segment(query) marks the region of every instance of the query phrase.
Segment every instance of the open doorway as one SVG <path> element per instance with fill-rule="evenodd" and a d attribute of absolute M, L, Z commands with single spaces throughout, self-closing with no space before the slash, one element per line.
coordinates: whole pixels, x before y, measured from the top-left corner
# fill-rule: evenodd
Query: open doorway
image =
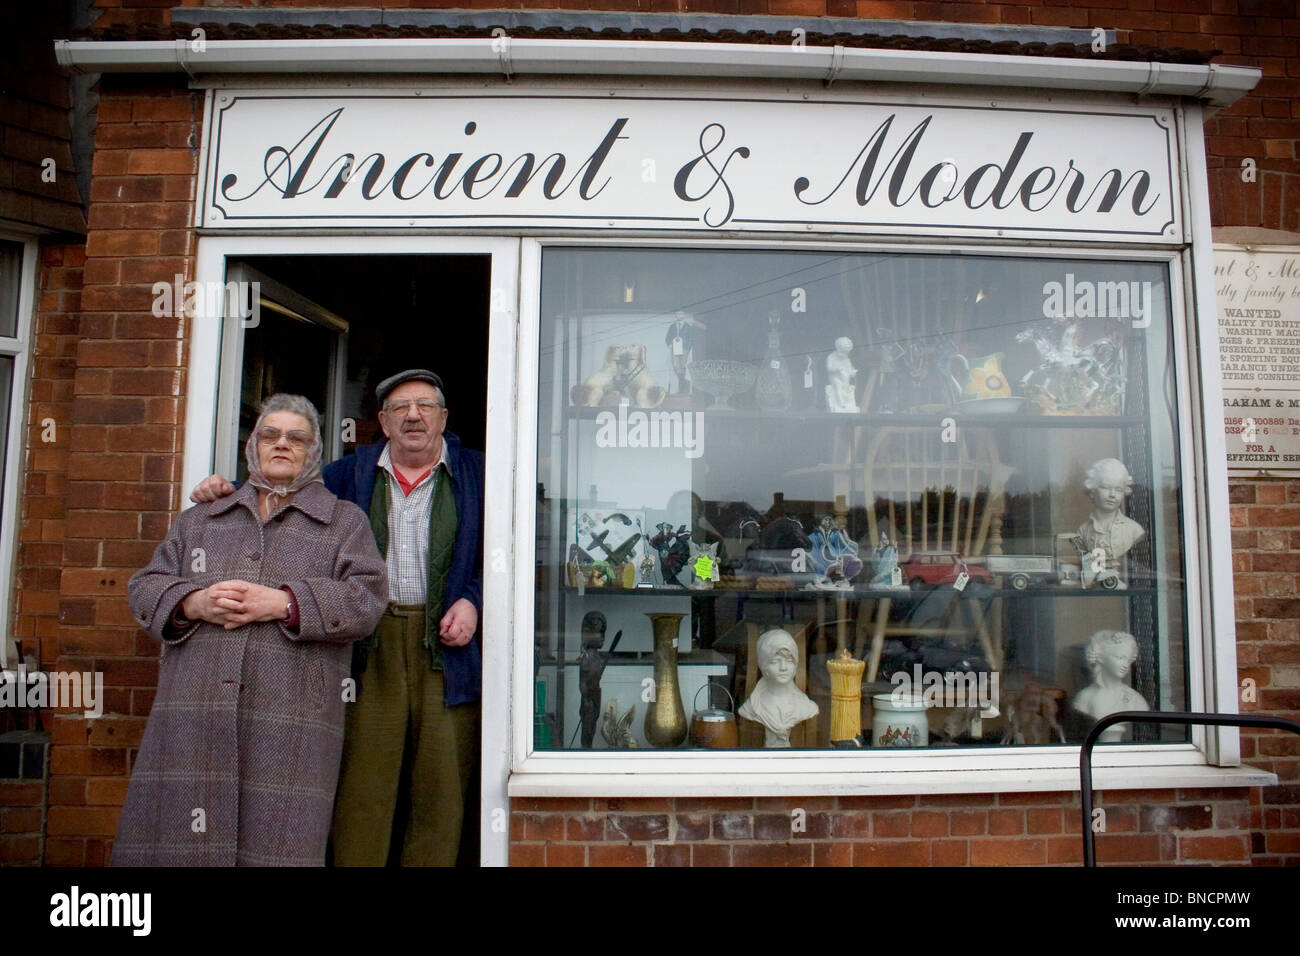
<path fill-rule="evenodd" d="M 485 449 L 492 256 L 485 254 L 243 256 L 227 259 L 227 282 L 258 298 L 258 310 L 242 309 L 249 319 L 223 323 L 215 456 L 220 473 L 246 478 L 243 448 L 265 397 L 280 391 L 308 397 L 320 411 L 325 462 L 354 451 L 357 446 L 382 441 L 375 387 L 392 374 L 413 367 L 432 369 L 442 377 L 449 416 L 446 430 L 457 435 L 466 449 Z M 480 788 L 476 776 L 466 797 L 459 865 L 476 866 L 480 859 Z M 407 807 L 399 799 L 394 832 L 403 832 Z M 394 839 L 389 864 L 396 864 L 403 844 Z M 398 792 L 408 791 L 409 780 L 403 777 Z"/>
<path fill-rule="evenodd" d="M 218 463 L 229 471 L 243 468 L 242 448 L 262 399 L 278 390 L 303 394 L 313 401 L 322 415 L 327 460 L 383 438 L 377 420 L 376 385 L 391 374 L 413 366 L 433 369 L 444 379 L 449 410 L 448 430 L 459 436 L 465 448 L 484 449 L 486 425 L 487 362 L 491 263 L 490 255 L 287 255 L 247 257 L 229 262 L 229 281 L 257 281 L 262 294 L 256 324 L 227 324 L 241 336 L 236 348 L 222 347 L 225 358 L 238 364 L 238 411 L 230 394 L 220 404 L 233 420 L 226 425 L 228 442 L 219 444 Z M 236 384 L 228 372 L 221 377 L 232 393 Z"/>

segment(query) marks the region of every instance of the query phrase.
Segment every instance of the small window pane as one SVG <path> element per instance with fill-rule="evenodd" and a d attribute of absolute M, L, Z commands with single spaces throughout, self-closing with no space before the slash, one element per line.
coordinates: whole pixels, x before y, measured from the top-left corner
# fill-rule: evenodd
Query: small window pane
<path fill-rule="evenodd" d="M 23 255 L 23 244 L 7 240 L 0 240 L 0 336 L 13 337 L 17 335 L 19 295 Z"/>

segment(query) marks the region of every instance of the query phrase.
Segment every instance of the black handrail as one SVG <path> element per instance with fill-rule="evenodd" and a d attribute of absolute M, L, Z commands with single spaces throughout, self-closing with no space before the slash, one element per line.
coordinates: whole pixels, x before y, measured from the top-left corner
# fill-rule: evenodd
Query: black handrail
<path fill-rule="evenodd" d="M 1300 735 L 1300 723 L 1278 717 L 1186 712 L 1123 711 L 1104 716 L 1093 725 L 1082 744 L 1080 755 L 1080 786 L 1084 863 L 1086 867 L 1096 867 L 1094 840 L 1091 825 L 1093 796 L 1092 785 L 1091 758 L 1093 748 L 1104 729 L 1118 723 L 1139 722 L 1161 724 L 1208 725 L 1266 728 L 1287 730 Z"/>

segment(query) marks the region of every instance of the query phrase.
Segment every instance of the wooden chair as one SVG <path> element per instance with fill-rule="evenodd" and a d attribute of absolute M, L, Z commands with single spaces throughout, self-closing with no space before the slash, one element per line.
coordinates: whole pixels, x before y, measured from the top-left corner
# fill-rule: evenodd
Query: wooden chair
<path fill-rule="evenodd" d="M 956 552 L 973 563 L 986 554 L 1002 554 L 1001 521 L 1005 509 L 1004 488 L 1010 469 L 1000 463 L 992 428 L 962 424 L 958 421 L 952 441 L 944 441 L 944 431 L 936 425 L 867 429 L 863 473 L 869 540 L 878 543 L 882 530 L 887 530 L 897 547 L 900 565 L 917 552 Z M 995 669 L 1001 667 L 1001 638 L 990 633 L 977 600 L 955 601 L 967 610 L 968 627 L 955 623 L 952 611 L 936 626 L 917 627 L 889 622 L 892 598 L 877 599 L 874 616 L 859 613 L 854 656 L 862 656 L 868 625 L 871 629 L 871 646 L 864 680 L 876 681 L 885 637 L 977 635 L 986 658 Z M 997 627 L 1001 599 L 995 599 L 993 618 Z"/>

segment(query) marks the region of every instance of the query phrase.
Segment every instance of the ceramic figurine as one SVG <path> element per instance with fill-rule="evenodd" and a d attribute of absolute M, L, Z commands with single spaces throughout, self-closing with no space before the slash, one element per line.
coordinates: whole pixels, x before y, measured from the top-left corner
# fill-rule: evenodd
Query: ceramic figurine
<path fill-rule="evenodd" d="M 874 588 L 890 588 L 895 587 L 906 588 L 901 579 L 901 572 L 897 558 L 897 548 L 892 542 L 887 533 L 882 530 L 874 556 L 874 574 L 868 585 Z"/>
<path fill-rule="evenodd" d="M 756 649 L 761 677 L 750 696 L 739 708 L 739 715 L 765 726 L 765 748 L 789 748 L 791 730 L 801 722 L 817 716 L 820 707 L 793 683 L 798 663 L 798 649 L 793 637 L 783 629 L 771 629 L 758 638 Z"/>
<path fill-rule="evenodd" d="M 1084 656 L 1093 676 L 1093 682 L 1074 697 L 1071 707 L 1095 720 L 1117 711 L 1145 711 L 1151 709 L 1145 698 L 1128 684 L 1130 671 L 1138 656 L 1137 641 L 1133 635 L 1119 630 L 1099 630 L 1090 637 Z M 1117 724 L 1106 729 L 1100 736 L 1099 742 L 1121 742 L 1128 734 L 1130 724 Z"/>
<path fill-rule="evenodd" d="M 685 313 L 677 311 L 673 322 L 669 325 L 665 335 L 665 343 L 669 350 L 673 370 L 677 380 L 676 394 L 690 394 L 690 385 L 687 370 L 692 358 L 693 340 L 693 323 Z"/>
<path fill-rule="evenodd" d="M 1047 415 L 1122 415 L 1126 378 L 1125 355 L 1122 343 L 1106 334 L 1085 345 L 1080 344 L 1080 321 L 1060 317 L 1050 323 L 1037 325 L 1017 333 L 1016 342 L 1032 342 L 1040 355 L 1040 364 L 1020 380 L 1025 393 Z"/>
<path fill-rule="evenodd" d="M 768 315 L 769 328 L 766 352 L 757 374 L 755 386 L 755 400 L 759 409 L 767 411 L 783 411 L 789 408 L 792 402 L 792 389 L 790 373 L 780 349 L 779 325 L 782 314 L 773 308 Z"/>
<path fill-rule="evenodd" d="M 635 713 L 635 706 L 629 708 L 625 715 L 618 716 L 619 701 L 611 700 L 602 715 L 600 728 L 602 736 L 609 749 L 636 749 L 637 745 L 635 738 L 629 730 Z"/>
<path fill-rule="evenodd" d="M 689 566 L 691 574 L 690 587 L 697 589 L 711 589 L 720 576 L 718 557 L 718 542 L 698 542 L 691 538 L 689 542 Z"/>
<path fill-rule="evenodd" d="M 809 556 L 814 569 L 835 585 L 841 587 L 850 587 L 852 581 L 863 568 L 863 563 L 858 555 L 858 547 L 838 525 L 834 517 L 826 514 L 821 520 L 818 528 L 809 535 L 810 545 Z"/>
<path fill-rule="evenodd" d="M 1064 732 L 1058 720 L 1057 695 L 1064 696 L 1058 691 L 1054 693 L 1031 681 L 1018 693 L 1011 696 L 1005 703 L 1006 726 L 1001 743 L 1006 744 L 1045 745 L 1051 743 L 1053 730 L 1061 743 L 1065 743 Z"/>
<path fill-rule="evenodd" d="M 1084 489 L 1092 501 L 1093 509 L 1090 518 L 1081 525 L 1075 538 L 1075 544 L 1085 557 L 1097 556 L 1085 562 L 1085 569 L 1091 563 L 1091 577 L 1103 586 L 1123 588 L 1127 586 L 1122 576 L 1124 556 L 1145 536 L 1145 530 L 1136 522 L 1121 513 L 1124 498 L 1132 492 L 1133 480 L 1123 463 L 1113 457 L 1095 461 L 1085 472 Z M 1091 582 L 1086 575 L 1083 582 L 1085 587 Z"/>
<path fill-rule="evenodd" d="M 690 535 L 683 524 L 674 532 L 671 522 L 661 522 L 656 526 L 658 533 L 649 540 L 660 556 L 660 566 L 665 585 L 673 586 L 679 583 L 678 575 L 686 566 L 690 553 L 689 547 Z"/>
<path fill-rule="evenodd" d="M 636 407 L 655 407 L 661 404 L 668 392 L 656 383 L 647 370 L 647 351 L 644 345 L 617 345 L 608 347 L 603 367 L 588 377 L 583 384 L 572 389 L 571 400 L 574 405 L 591 407 L 617 405 L 627 402 Z"/>
<path fill-rule="evenodd" d="M 856 399 L 854 382 L 857 372 L 851 361 L 850 354 L 853 347 L 852 341 L 847 337 L 839 337 L 835 343 L 835 350 L 826 359 L 827 382 L 825 389 L 828 409 L 832 412 L 855 413 L 859 411 Z"/>

